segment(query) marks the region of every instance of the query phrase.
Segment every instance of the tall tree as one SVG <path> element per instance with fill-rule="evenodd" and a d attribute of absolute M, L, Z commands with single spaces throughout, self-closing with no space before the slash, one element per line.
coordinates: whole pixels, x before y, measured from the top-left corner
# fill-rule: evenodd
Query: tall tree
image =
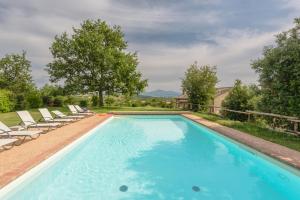
<path fill-rule="evenodd" d="M 216 73 L 216 67 L 214 66 L 212 67 L 208 65 L 200 66 L 196 62 L 190 66 L 185 73 L 185 77 L 182 81 L 182 86 L 184 93 L 188 94 L 189 101 L 192 105 L 192 109 L 194 110 L 198 110 L 200 105 L 201 110 L 202 109 L 206 109 L 209 103 L 210 103 L 214 96 L 216 91 L 216 84 L 218 80 Z"/>
<path fill-rule="evenodd" d="M 67 90 L 80 92 L 91 91 L 95 91 L 99 92 L 99 105 L 103 107 L 103 97 L 104 93 L 109 94 L 120 93 L 128 95 L 139 94 L 147 85 L 147 80 L 143 80 L 141 73 L 137 71 L 138 60 L 136 54 L 125 51 L 127 48 L 127 44 L 124 39 L 124 35 L 119 26 L 110 27 L 106 22 L 99 20 L 87 20 L 82 23 L 80 28 L 73 28 L 73 34 L 69 37 L 65 31 L 62 35 L 56 37 L 50 49 L 54 59 L 47 67 L 52 82 L 63 81 Z"/>
<path fill-rule="evenodd" d="M 281 33 L 276 36 L 276 43 L 275 45 L 264 48 L 262 58 L 256 60 L 252 63 L 252 67 L 259 75 L 259 82 L 262 90 L 261 109 L 266 112 L 270 112 L 288 115 L 293 115 L 300 116 L 300 46 L 300 18 L 295 20 L 295 27 L 285 32 Z"/>
<path fill-rule="evenodd" d="M 0 88 L 2 89 L 6 89 L 12 91 L 17 95 L 22 94 L 31 90 L 34 86 L 32 79 L 31 72 L 31 66 L 30 61 L 26 59 L 26 53 L 22 51 L 22 54 L 11 54 L 7 55 L 1 59 L 0 60 Z"/>

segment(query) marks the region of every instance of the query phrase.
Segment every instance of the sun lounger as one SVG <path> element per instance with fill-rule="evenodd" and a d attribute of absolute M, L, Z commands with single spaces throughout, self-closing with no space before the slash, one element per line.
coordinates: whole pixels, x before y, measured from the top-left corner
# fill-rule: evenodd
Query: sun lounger
<path fill-rule="evenodd" d="M 66 115 L 63 113 L 57 110 L 53 111 L 52 112 L 58 117 L 64 119 L 81 119 L 85 117 L 86 116 L 80 115 Z"/>
<path fill-rule="evenodd" d="M 53 118 L 53 117 L 47 108 L 41 108 L 39 109 L 38 109 L 42 116 L 45 122 L 51 122 L 66 123 L 70 123 L 75 121 L 75 119 L 67 118 Z"/>
<path fill-rule="evenodd" d="M 22 125 L 26 128 L 44 128 L 53 129 L 61 126 L 63 124 L 59 123 L 38 123 L 36 122 L 28 111 L 17 111 L 18 116 L 19 116 L 22 121 Z"/>
<path fill-rule="evenodd" d="M 23 130 L 14 131 L 12 130 L 2 122 L 0 120 L 0 136 L 6 136 L 10 138 L 13 137 L 22 137 L 22 139 L 20 143 L 18 143 L 18 145 L 22 143 L 26 138 L 27 137 L 32 138 L 30 139 L 35 139 L 39 137 L 39 136 L 44 132 L 39 130 L 35 131 Z"/>
<path fill-rule="evenodd" d="M 90 115 L 94 114 L 93 113 L 93 112 L 89 110 L 85 110 L 78 105 L 74 105 L 75 109 L 80 113 L 86 113 Z"/>
<path fill-rule="evenodd" d="M 6 138 L 4 139 L 0 139 L 0 147 L 5 149 L 9 149 L 13 147 L 15 142 L 19 140 L 18 139 L 10 138 L 6 139 Z"/>
<path fill-rule="evenodd" d="M 91 114 L 88 113 L 82 113 L 78 112 L 74 105 L 68 105 L 69 110 L 70 110 L 73 115 L 81 115 L 86 116 Z"/>

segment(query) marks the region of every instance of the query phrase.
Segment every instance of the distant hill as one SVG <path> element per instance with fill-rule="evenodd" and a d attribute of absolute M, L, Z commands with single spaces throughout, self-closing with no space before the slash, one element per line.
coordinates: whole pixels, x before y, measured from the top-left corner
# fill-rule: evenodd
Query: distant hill
<path fill-rule="evenodd" d="M 145 92 L 143 93 L 139 96 L 148 97 L 163 97 L 170 98 L 179 96 L 181 93 L 173 91 L 157 90 L 153 90 L 155 91 Z"/>

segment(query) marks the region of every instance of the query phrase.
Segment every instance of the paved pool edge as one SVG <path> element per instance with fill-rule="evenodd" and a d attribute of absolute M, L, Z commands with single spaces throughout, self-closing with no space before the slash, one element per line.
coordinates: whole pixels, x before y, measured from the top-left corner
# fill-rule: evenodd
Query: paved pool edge
<path fill-rule="evenodd" d="M 187 111 L 112 111 L 107 113 L 110 113 L 108 114 L 119 115 L 179 115 L 186 114 L 190 114 L 193 112 Z"/>

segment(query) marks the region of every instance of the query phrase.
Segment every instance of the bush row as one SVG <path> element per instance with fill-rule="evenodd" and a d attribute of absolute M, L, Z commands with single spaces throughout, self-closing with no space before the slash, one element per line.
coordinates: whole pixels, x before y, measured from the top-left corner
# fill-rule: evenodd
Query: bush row
<path fill-rule="evenodd" d="M 105 105 L 110 106 L 115 106 L 119 107 L 123 106 L 130 107 L 142 107 L 149 106 L 154 107 L 169 108 L 173 108 L 175 105 L 174 99 L 158 98 L 129 98 L 125 96 L 109 96 L 105 98 Z"/>
<path fill-rule="evenodd" d="M 55 96 L 50 93 L 45 93 L 38 90 L 31 91 L 30 93 L 17 95 L 11 91 L 2 89 L 0 92 L 0 112 L 8 112 L 32 108 L 49 107 L 61 107 L 70 104 L 78 104 L 82 107 L 86 107 L 90 106 L 97 107 L 99 99 L 98 96 L 91 96 L 57 95 Z M 145 99 L 137 98 L 130 98 L 123 96 L 105 96 L 105 106 L 113 106 L 142 107 L 147 106 L 169 108 L 173 108 L 175 103 L 172 99 L 156 98 L 143 98 Z"/>
<path fill-rule="evenodd" d="M 33 91 L 28 94 L 24 95 L 25 94 L 17 95 L 12 92 L 12 91 L 1 89 L 0 92 L 0 112 L 9 112 L 17 110 L 29 109 L 29 108 L 52 107 L 61 107 L 68 104 L 79 104 L 83 107 L 87 107 L 91 102 L 88 98 L 84 97 L 70 96 L 57 96 L 43 95 L 38 91 Z"/>

